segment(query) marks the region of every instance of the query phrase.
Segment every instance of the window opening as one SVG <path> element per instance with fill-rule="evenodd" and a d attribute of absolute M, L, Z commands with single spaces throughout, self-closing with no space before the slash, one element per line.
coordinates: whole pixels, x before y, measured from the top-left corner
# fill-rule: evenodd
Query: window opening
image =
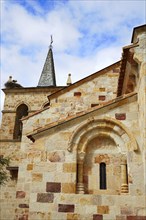
<path fill-rule="evenodd" d="M 22 123 L 20 119 L 23 117 L 28 115 L 28 109 L 27 105 L 23 104 L 22 104 L 19 106 L 18 107 L 16 111 L 16 115 L 15 122 L 14 130 L 13 139 L 21 139 L 22 133 Z"/>
<path fill-rule="evenodd" d="M 100 189 L 106 189 L 106 164 L 104 163 L 100 163 Z"/>
<path fill-rule="evenodd" d="M 8 168 L 6 169 L 10 171 L 11 179 L 17 181 L 18 177 L 18 167 L 7 167 Z"/>

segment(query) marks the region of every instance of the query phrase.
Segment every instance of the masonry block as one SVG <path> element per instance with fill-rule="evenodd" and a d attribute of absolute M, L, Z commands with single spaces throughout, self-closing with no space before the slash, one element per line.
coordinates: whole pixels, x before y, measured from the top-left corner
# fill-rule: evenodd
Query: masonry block
<path fill-rule="evenodd" d="M 27 168 L 28 171 L 33 170 L 33 164 L 29 164 L 28 163 Z"/>
<path fill-rule="evenodd" d="M 61 192 L 61 183 L 53 182 L 47 182 L 46 185 L 46 192 L 52 192 L 57 193 Z"/>
<path fill-rule="evenodd" d="M 125 120 L 126 118 L 126 113 L 116 113 L 115 116 L 116 119 L 119 120 Z"/>
<path fill-rule="evenodd" d="M 62 193 L 75 193 L 76 189 L 75 184 L 73 183 L 62 183 Z"/>
<path fill-rule="evenodd" d="M 76 172 L 76 164 L 74 163 L 64 163 L 63 166 L 63 172 Z"/>
<path fill-rule="evenodd" d="M 100 214 L 109 214 L 109 206 L 98 206 L 97 208 L 97 212 Z"/>
<path fill-rule="evenodd" d="M 127 220 L 146 220 L 146 216 L 127 216 Z"/>
<path fill-rule="evenodd" d="M 23 214 L 25 215 L 20 216 L 18 220 L 28 220 L 28 214 Z"/>
<path fill-rule="evenodd" d="M 74 96 L 81 96 L 81 92 L 74 92 Z"/>
<path fill-rule="evenodd" d="M 71 213 L 67 213 L 67 220 L 79 220 L 79 214 Z"/>
<path fill-rule="evenodd" d="M 72 204 L 58 204 L 58 212 L 74 212 L 74 205 Z"/>
<path fill-rule="evenodd" d="M 23 191 L 17 191 L 16 194 L 16 198 L 25 198 L 26 193 Z"/>
<path fill-rule="evenodd" d="M 38 193 L 37 196 L 37 202 L 46 203 L 53 203 L 54 198 L 54 194 L 50 193 Z"/>
<path fill-rule="evenodd" d="M 29 208 L 29 205 L 27 204 L 19 204 L 19 208 Z"/>
<path fill-rule="evenodd" d="M 54 152 L 48 153 L 48 160 L 51 162 L 64 162 L 65 160 L 65 152 L 61 152 L 58 151 Z"/>
<path fill-rule="evenodd" d="M 123 215 L 124 216 L 116 216 L 116 220 L 127 220 L 127 217 Z"/>
<path fill-rule="evenodd" d="M 107 97 L 103 95 L 99 95 L 99 99 L 100 101 L 104 101 L 106 98 Z"/>
<path fill-rule="evenodd" d="M 93 216 L 93 220 L 103 220 L 103 216 L 98 214 L 94 214 Z"/>
<path fill-rule="evenodd" d="M 32 176 L 32 181 L 37 182 L 41 182 L 43 177 L 42 173 L 33 173 Z"/>

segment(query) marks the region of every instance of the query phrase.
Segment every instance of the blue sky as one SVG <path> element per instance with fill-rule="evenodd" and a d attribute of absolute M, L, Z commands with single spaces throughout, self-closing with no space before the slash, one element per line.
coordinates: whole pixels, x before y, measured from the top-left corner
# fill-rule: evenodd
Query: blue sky
<path fill-rule="evenodd" d="M 145 6 L 146 2 L 143 0 L 130 0 L 122 1 L 112 0 L 108 1 L 104 0 L 57 0 L 1 0 L 1 80 L 1 86 L 3 89 L 5 83 L 10 75 L 25 87 L 37 86 L 38 81 L 45 61 L 50 42 L 50 35 L 53 35 L 53 49 L 57 83 L 59 85 L 65 85 L 66 83 L 68 73 L 72 73 L 72 81 L 74 82 L 121 59 L 122 47 L 131 43 L 132 31 L 134 27 L 145 23 L 146 15 Z M 1 99 L 3 104 L 3 94 L 1 94 Z"/>

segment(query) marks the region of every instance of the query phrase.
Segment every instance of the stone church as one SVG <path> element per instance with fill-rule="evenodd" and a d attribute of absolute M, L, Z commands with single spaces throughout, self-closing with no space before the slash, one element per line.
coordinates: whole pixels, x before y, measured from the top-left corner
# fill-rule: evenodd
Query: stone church
<path fill-rule="evenodd" d="M 10 177 L 6 185 L 1 186 L 1 220 L 146 220 L 146 165 L 145 161 L 146 153 L 146 114 L 145 110 L 146 104 L 146 25 L 134 27 L 132 37 L 131 44 L 123 47 L 121 60 L 72 84 L 70 73 L 67 82 L 67 86 L 56 86 L 55 71 L 52 44 L 50 46 L 37 87 L 23 87 L 10 77 L 3 90 L 5 97 L 4 108 L 2 112 L 1 141 L 1 156 L 7 157 L 11 158 L 9 167 L 7 167 L 7 172 Z"/>

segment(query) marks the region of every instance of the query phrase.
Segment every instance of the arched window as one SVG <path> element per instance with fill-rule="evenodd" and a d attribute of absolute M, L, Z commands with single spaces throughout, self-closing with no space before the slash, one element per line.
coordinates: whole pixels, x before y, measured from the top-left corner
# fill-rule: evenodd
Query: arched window
<path fill-rule="evenodd" d="M 100 168 L 99 166 L 100 170 L 100 189 L 106 189 L 106 164 L 104 163 L 100 163 Z"/>
<path fill-rule="evenodd" d="M 18 107 L 16 111 L 15 125 L 14 128 L 13 139 L 21 139 L 22 133 L 22 122 L 20 120 L 23 116 L 27 116 L 28 114 L 28 109 L 27 105 L 23 104 L 22 104 L 19 106 Z"/>

